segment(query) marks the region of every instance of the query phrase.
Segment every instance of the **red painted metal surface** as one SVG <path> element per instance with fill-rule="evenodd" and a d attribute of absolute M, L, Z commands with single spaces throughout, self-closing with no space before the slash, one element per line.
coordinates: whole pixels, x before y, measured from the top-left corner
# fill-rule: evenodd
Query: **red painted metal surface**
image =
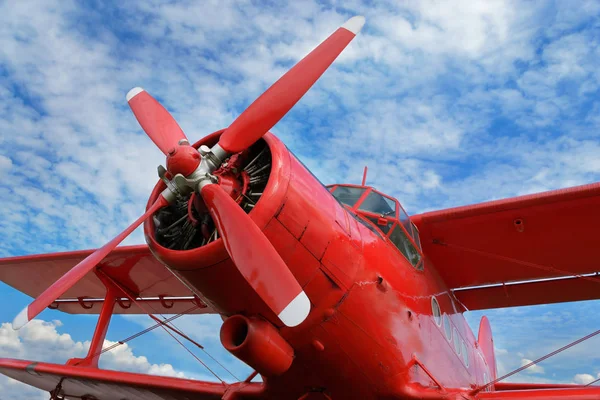
<path fill-rule="evenodd" d="M 98 267 L 128 289 L 129 291 L 153 300 L 144 301 L 150 308 L 158 312 L 176 314 L 187 310 L 194 305 L 193 293 L 186 287 L 152 255 L 146 245 L 117 247 Z M 35 298 L 76 264 L 91 254 L 94 250 L 85 250 L 50 254 L 12 257 L 0 259 L 0 280 L 28 295 Z M 61 296 L 65 302 L 55 303 L 50 307 L 73 314 L 99 314 L 105 294 L 105 287 L 94 273 L 89 273 Z M 129 302 L 117 303 L 114 309 L 114 314 L 144 314 L 145 312 Z M 165 307 L 158 298 L 159 295 L 185 297 L 191 299 L 173 301 L 169 308 Z M 214 309 L 202 305 L 191 313 L 214 313 Z"/>
<path fill-rule="evenodd" d="M 453 288 L 590 273 L 597 272 L 596 252 L 597 242 L 597 227 L 600 223 L 600 183 L 588 185 L 432 212 L 411 217 L 420 231 L 423 249 L 448 286 Z M 516 220 L 522 220 L 520 226 L 515 225 Z"/>
<path fill-rule="evenodd" d="M 209 184 L 202 188 L 201 193 L 221 236 L 225 247 L 233 263 L 251 287 L 273 312 L 278 315 L 301 293 L 302 289 L 271 243 L 250 218 L 227 193 L 216 184 Z"/>
<path fill-rule="evenodd" d="M 362 181 L 361 185 L 364 186 L 366 186 L 366 180 L 367 176 L 368 168 L 366 165 L 364 168 Z"/>
<path fill-rule="evenodd" d="M 123 372 L 52 364 L 21 360 L 0 359 L 0 373 L 39 388 L 48 392 L 55 389 L 60 381 L 63 392 L 73 397 L 85 397 L 99 399 L 160 399 L 181 400 L 193 398 L 199 400 L 219 400 L 226 394 L 235 394 L 240 400 L 261 398 L 262 384 L 258 383 L 243 383 L 231 385 L 226 385 L 219 383 Z"/>
<path fill-rule="evenodd" d="M 555 400 L 563 400 L 567 399 L 572 400 L 596 400 L 600 398 L 600 388 L 594 387 L 585 387 L 581 388 L 569 388 L 547 389 L 541 389 L 521 390 L 494 392 L 480 393 L 475 399 L 504 400 L 528 400 L 532 399 Z"/>
<path fill-rule="evenodd" d="M 78 365 L 84 367 L 89 367 L 98 368 L 98 363 L 106 335 L 116 302 L 117 297 L 121 295 L 121 291 L 112 285 L 105 282 L 107 288 L 105 297 L 99 317 L 90 345 L 86 358 L 80 359 L 74 358 L 67 361 L 67 365 Z"/>
<path fill-rule="evenodd" d="M 512 382 L 497 382 L 494 387 L 495 391 L 524 390 L 554 389 L 569 389 L 580 388 L 584 387 L 583 385 L 569 384 L 562 384 L 540 383 L 513 382 Z"/>
<path fill-rule="evenodd" d="M 175 120 L 167 110 L 157 101 L 152 96 L 142 89 L 141 91 L 133 97 L 128 99 L 128 103 L 140 125 L 150 138 L 163 153 L 167 156 L 172 148 L 176 147 L 181 139 L 186 139 L 185 135 Z"/>
<path fill-rule="evenodd" d="M 276 138 L 269 134 L 264 137 L 272 153 L 273 164 L 268 185 L 256 206 L 249 214 L 273 245 L 310 298 L 313 308 L 306 322 L 295 328 L 285 328 L 262 303 L 233 265 L 220 240 L 194 250 L 172 251 L 163 248 L 154 241 L 152 221 L 146 223 L 145 232 L 153 252 L 188 284 L 225 315 L 238 314 L 263 317 L 280 328 L 282 337 L 295 349 L 295 359 L 288 371 L 268 380 L 265 395 L 269 398 L 299 398 L 307 387 L 321 387 L 333 398 L 350 398 L 358 394 L 363 398 L 410 396 L 420 392 L 418 387 L 427 388 L 433 377 L 445 387 L 458 388 L 478 384 L 474 357 L 480 352 L 475 346 L 476 341 L 441 279 L 431 267 L 420 272 L 410 264 L 392 243 L 382 239 L 354 218 L 285 148 Z M 471 366 L 467 367 L 431 316 L 431 297 L 434 293 L 438 297 L 443 311 L 451 316 L 451 323 L 470 353 Z M 411 366 L 413 357 L 417 357 L 430 375 Z M 199 146 L 216 142 L 218 131 Z M 155 188 L 154 196 L 163 189 L 160 184 Z"/>
<path fill-rule="evenodd" d="M 250 319 L 240 315 L 235 315 L 227 319 L 221 327 L 220 338 L 224 348 L 249 365 L 262 375 L 269 377 L 281 375 L 289 369 L 293 361 L 294 355 L 294 350 L 281 336 L 277 329 L 267 322 L 257 318 Z"/>
<path fill-rule="evenodd" d="M 489 371 L 489 381 L 493 381 L 497 378 L 497 374 L 495 354 L 493 337 L 492 333 L 491 326 L 487 317 L 483 316 L 480 322 L 478 338 L 477 341 L 482 354 Z"/>
<path fill-rule="evenodd" d="M 469 310 L 489 309 L 519 306 L 524 306 L 599 299 L 600 277 L 596 276 L 589 276 L 584 279 L 575 277 L 562 279 L 518 283 L 483 287 L 457 291 L 455 293 L 458 300 Z"/>
<path fill-rule="evenodd" d="M 178 145 L 170 148 L 167 157 L 166 166 L 171 175 L 181 174 L 187 176 L 196 170 L 196 169 L 200 163 L 200 155 L 198 151 L 186 143 L 185 145 Z"/>

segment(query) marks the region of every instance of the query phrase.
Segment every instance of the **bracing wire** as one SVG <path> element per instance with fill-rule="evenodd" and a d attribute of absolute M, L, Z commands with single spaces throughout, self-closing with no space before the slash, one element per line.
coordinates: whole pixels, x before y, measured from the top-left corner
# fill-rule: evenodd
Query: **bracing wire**
<path fill-rule="evenodd" d="M 115 281 L 109 276 L 100 270 L 100 272 L 118 288 L 134 303 L 142 310 L 152 318 L 159 322 L 156 324 L 161 327 L 192 356 L 223 384 L 227 383 L 197 356 L 183 343 L 173 335 L 167 327 L 171 328 L 175 332 L 188 340 L 202 350 L 214 360 L 214 358 L 208 354 L 204 347 L 191 339 L 186 335 L 182 333 L 176 328 L 172 328 L 165 322 L 166 318 L 162 314 L 158 314 L 164 319 L 161 321 L 152 314 L 136 300 L 136 296 L 131 295 L 128 290 Z M 223 366 L 217 362 L 224 369 L 236 379 L 240 380 Z M 151 304 L 149 308 L 153 308 Z"/>
<path fill-rule="evenodd" d="M 92 357 L 93 358 L 97 357 L 113 349 L 149 332 L 157 328 L 162 324 L 158 323 L 149 327 L 137 333 L 117 342 L 112 345 L 102 349 L 102 350 L 94 354 Z M 162 322 L 170 322 L 174 320 L 195 310 L 199 306 L 194 306 L 182 313 L 173 316 Z M 74 365 L 78 365 L 81 361 L 74 363 Z"/>
<path fill-rule="evenodd" d="M 600 334 L 600 330 L 591 333 L 560 348 L 516 369 L 492 381 L 477 388 L 470 393 L 475 394 L 483 390 L 492 385 L 526 369 L 532 366 L 576 345 L 591 338 Z"/>
<path fill-rule="evenodd" d="M 599 381 L 600 381 L 600 378 L 598 378 L 594 380 L 583 386 L 585 387 L 590 386 L 595 383 Z"/>

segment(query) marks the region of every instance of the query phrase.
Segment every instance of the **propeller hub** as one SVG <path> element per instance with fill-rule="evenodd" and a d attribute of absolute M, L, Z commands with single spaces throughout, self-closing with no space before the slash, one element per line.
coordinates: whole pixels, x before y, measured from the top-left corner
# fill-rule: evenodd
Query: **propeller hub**
<path fill-rule="evenodd" d="M 180 174 L 184 176 L 188 176 L 194 172 L 198 167 L 201 161 L 201 157 L 197 150 L 188 144 L 180 144 L 168 150 L 167 161 L 167 170 L 173 175 Z"/>

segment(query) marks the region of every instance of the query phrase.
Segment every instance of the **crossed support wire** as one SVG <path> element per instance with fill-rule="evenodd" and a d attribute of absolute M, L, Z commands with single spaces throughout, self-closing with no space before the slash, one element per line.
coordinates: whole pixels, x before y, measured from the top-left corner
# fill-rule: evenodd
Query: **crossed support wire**
<path fill-rule="evenodd" d="M 129 290 L 100 269 L 96 269 L 95 273 L 106 288 L 106 293 L 88 353 L 84 358 L 74 358 L 67 361 L 67 365 L 91 367 L 98 368 L 98 362 L 101 355 L 125 343 L 157 328 L 161 327 L 177 342 L 224 385 L 225 381 L 176 337 L 176 335 L 195 345 L 235 379 L 240 381 L 233 373 L 211 355 L 206 350 L 201 344 L 191 338 L 173 324 L 174 320 L 199 308 L 198 303 L 184 312 L 168 318 L 158 312 L 150 304 L 149 307 L 155 312 L 150 312 L 137 297 Z M 148 315 L 156 324 L 110 346 L 102 348 L 115 305 L 122 297 L 126 297 Z M 57 387 L 51 394 L 56 397 L 60 392 L 61 388 Z M 154 314 L 158 314 L 162 318 L 159 318 Z"/>

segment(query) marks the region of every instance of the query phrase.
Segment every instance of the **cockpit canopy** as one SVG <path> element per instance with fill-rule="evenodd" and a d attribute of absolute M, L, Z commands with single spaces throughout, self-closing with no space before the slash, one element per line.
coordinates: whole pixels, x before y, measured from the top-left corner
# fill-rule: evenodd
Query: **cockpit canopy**
<path fill-rule="evenodd" d="M 329 185 L 328 188 L 335 198 L 345 205 L 359 217 L 359 221 L 363 223 L 377 234 L 390 240 L 415 268 L 422 268 L 422 256 L 418 230 L 397 200 L 378 191 L 371 187 L 350 185 L 338 185 Z"/>

